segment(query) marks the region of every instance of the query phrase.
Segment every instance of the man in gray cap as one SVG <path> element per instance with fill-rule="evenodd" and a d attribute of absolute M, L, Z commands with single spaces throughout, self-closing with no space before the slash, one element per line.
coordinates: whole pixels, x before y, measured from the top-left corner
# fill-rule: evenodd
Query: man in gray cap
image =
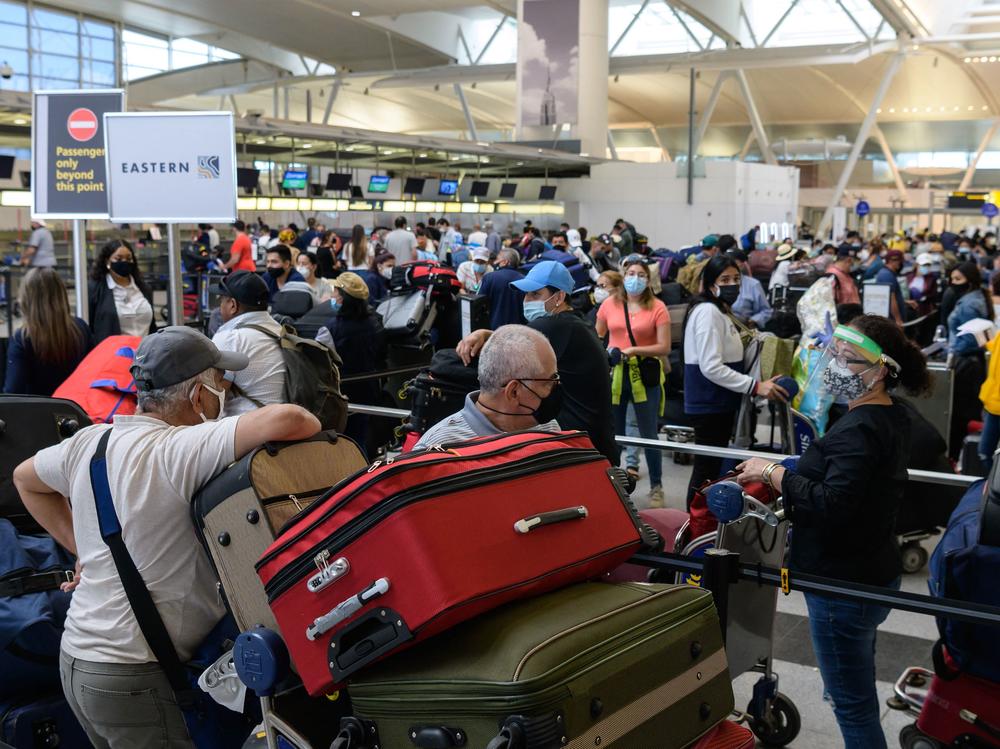
<path fill-rule="evenodd" d="M 15 469 L 14 482 L 28 511 L 58 542 L 77 557 L 77 575 L 64 589 L 75 589 L 61 642 L 60 669 L 65 697 L 95 747 L 168 745 L 172 747 L 193 746 L 168 681 L 139 629 L 108 547 L 100 535 L 89 464 L 104 434 L 111 430 L 106 450 L 107 477 L 124 542 L 151 595 L 181 661 L 186 662 L 225 612 L 217 590 L 217 579 L 191 522 L 189 504 L 196 491 L 225 467 L 264 442 L 305 439 L 319 431 L 321 425 L 313 415 L 296 405 L 272 405 L 233 418 L 218 419 L 224 405 L 223 371 L 239 371 L 249 364 L 246 355 L 219 350 L 210 340 L 191 328 L 174 326 L 149 336 L 139 345 L 131 371 L 138 389 L 137 415 L 115 416 L 113 425 L 90 426 L 56 446 L 44 449 Z"/>

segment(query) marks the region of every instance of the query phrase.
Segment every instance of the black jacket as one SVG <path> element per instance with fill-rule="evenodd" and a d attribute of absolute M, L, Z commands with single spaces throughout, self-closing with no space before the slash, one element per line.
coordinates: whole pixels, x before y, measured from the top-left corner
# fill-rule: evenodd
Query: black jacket
<path fill-rule="evenodd" d="M 109 336 L 121 334 L 121 329 L 113 294 L 112 290 L 108 288 L 106 279 L 99 281 L 90 281 L 88 285 L 89 318 L 93 344 L 95 345 Z M 152 307 L 152 292 L 144 282 L 137 280 L 137 285 Z M 155 309 L 149 332 L 156 332 Z"/>
<path fill-rule="evenodd" d="M 899 546 L 895 532 L 896 519 L 907 481 L 907 464 L 910 452 L 910 423 L 904 409 L 898 405 L 886 406 L 870 404 L 856 407 L 840 418 L 825 436 L 812 443 L 799 461 L 796 472 L 785 472 L 781 487 L 792 526 L 790 567 L 795 570 L 866 584 L 885 585 L 901 574 Z"/>

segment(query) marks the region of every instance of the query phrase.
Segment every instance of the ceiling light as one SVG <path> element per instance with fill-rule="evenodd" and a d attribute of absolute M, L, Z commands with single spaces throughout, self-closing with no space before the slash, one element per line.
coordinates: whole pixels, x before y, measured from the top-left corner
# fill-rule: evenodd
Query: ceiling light
<path fill-rule="evenodd" d="M 890 112 L 888 113 L 895 113 L 895 109 L 894 107 L 890 107 L 888 111 Z"/>
<path fill-rule="evenodd" d="M 877 109 L 877 114 L 881 114 L 882 113 L 882 109 L 880 108 Z"/>
<path fill-rule="evenodd" d="M 971 58 L 969 57 L 965 57 L 964 60 L 965 63 L 969 63 L 971 62 Z"/>
<path fill-rule="evenodd" d="M 300 147 L 305 148 L 311 148 L 313 144 L 309 143 L 305 143 Z"/>
<path fill-rule="evenodd" d="M 939 109 L 939 111 L 943 112 L 945 111 L 945 107 L 944 106 L 940 106 Z"/>
<path fill-rule="evenodd" d="M 983 105 L 981 108 L 982 111 L 988 111 L 989 107 L 987 105 Z"/>
<path fill-rule="evenodd" d="M 266 142 L 266 140 L 262 138 L 260 139 L 258 139 L 254 142 L 257 144 L 265 144 Z"/>
<path fill-rule="evenodd" d="M 354 146 L 352 145 L 348 145 L 350 146 L 346 146 L 345 150 L 349 152 L 354 150 Z"/>
<path fill-rule="evenodd" d="M 925 110 L 925 112 L 929 112 L 928 113 L 932 111 L 932 107 L 926 107 Z"/>
<path fill-rule="evenodd" d="M 359 10 L 352 10 L 351 12 L 351 16 L 354 17 L 360 17 L 361 13 Z"/>
<path fill-rule="evenodd" d="M 17 125 L 22 125 L 27 124 L 27 120 L 23 118 L 17 118 L 12 122 Z"/>
<path fill-rule="evenodd" d="M 428 156 L 429 155 L 425 153 L 421 153 L 420 155 L 419 153 L 419 158 L 427 158 Z"/>
<path fill-rule="evenodd" d="M 909 107 L 903 107 L 902 110 L 903 113 L 908 113 L 909 111 Z"/>
<path fill-rule="evenodd" d="M 997 61 L 997 57 L 995 56 L 990 56 L 988 60 L 990 63 L 994 63 Z"/>

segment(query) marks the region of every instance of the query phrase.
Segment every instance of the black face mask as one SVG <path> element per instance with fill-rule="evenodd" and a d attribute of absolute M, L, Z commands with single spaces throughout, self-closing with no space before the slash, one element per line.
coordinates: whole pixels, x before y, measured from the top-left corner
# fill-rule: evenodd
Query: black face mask
<path fill-rule="evenodd" d="M 109 268 L 116 274 L 123 277 L 131 277 L 133 272 L 133 263 L 126 260 L 117 260 L 110 263 Z"/>
<path fill-rule="evenodd" d="M 731 285 L 723 285 L 719 286 L 719 298 L 727 304 L 727 305 L 732 306 L 738 298 L 740 293 L 741 287 L 738 283 Z"/>
<path fill-rule="evenodd" d="M 957 284 L 955 283 L 951 284 L 952 288 L 960 295 L 965 293 L 969 288 L 969 282 Z"/>
<path fill-rule="evenodd" d="M 546 397 L 542 397 L 523 382 L 518 380 L 526 389 L 540 399 L 540 405 L 527 413 L 515 413 L 499 411 L 479 401 L 481 407 L 498 414 L 510 416 L 525 416 L 530 414 L 538 424 L 544 424 L 556 418 L 561 409 L 563 401 L 563 394 L 559 384 L 555 385 L 552 392 Z M 521 408 L 529 408 L 522 405 Z"/>
<path fill-rule="evenodd" d="M 267 272 L 272 278 L 276 279 L 280 277 L 286 273 L 286 269 L 282 268 L 267 268 Z"/>

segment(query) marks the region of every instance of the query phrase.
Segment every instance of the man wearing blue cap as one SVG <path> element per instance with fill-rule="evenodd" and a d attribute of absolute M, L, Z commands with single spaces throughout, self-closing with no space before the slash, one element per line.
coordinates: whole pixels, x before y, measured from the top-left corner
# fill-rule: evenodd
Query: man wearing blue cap
<path fill-rule="evenodd" d="M 587 431 L 597 448 L 616 466 L 618 461 L 618 451 L 614 438 L 611 411 L 611 386 L 607 354 L 595 331 L 568 303 L 568 298 L 574 287 L 573 279 L 564 265 L 554 261 L 539 262 L 522 280 L 511 282 L 512 286 L 524 292 L 523 313 L 528 326 L 546 336 L 554 350 L 564 398 L 557 420 L 564 429 Z M 492 332 L 479 329 L 459 343 L 457 350 L 466 364 L 477 355 Z"/>

